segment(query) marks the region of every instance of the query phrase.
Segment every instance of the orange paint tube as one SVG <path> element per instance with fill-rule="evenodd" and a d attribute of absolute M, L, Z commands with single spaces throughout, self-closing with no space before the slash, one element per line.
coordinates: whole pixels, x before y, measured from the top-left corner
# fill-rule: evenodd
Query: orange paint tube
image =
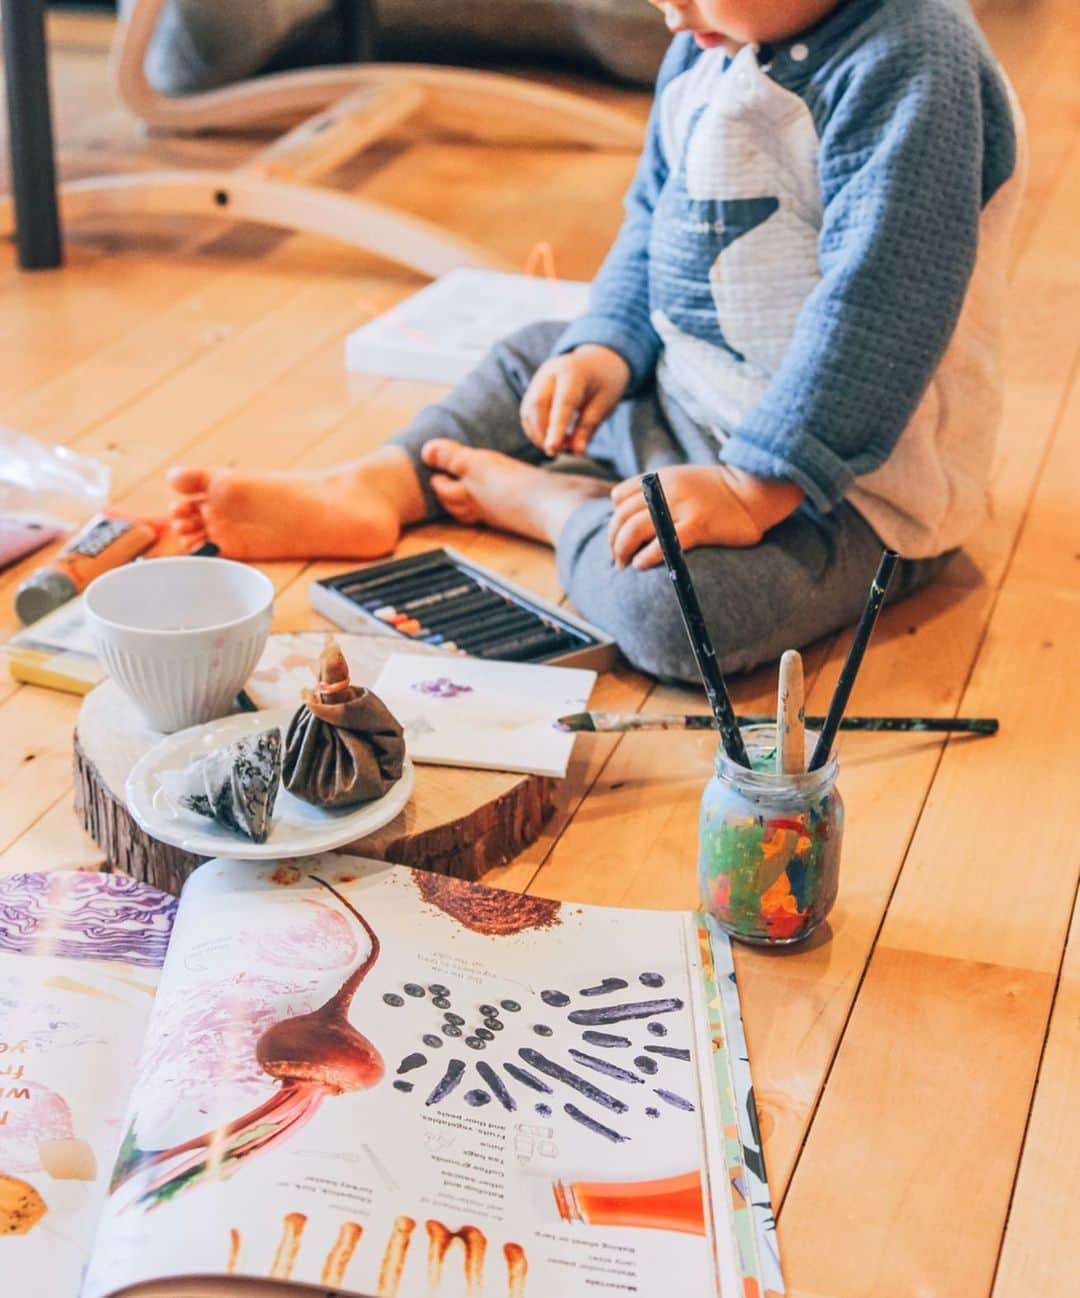
<path fill-rule="evenodd" d="M 553 1188 L 560 1214 L 566 1221 L 580 1221 L 597 1226 L 618 1226 L 657 1229 L 694 1234 L 705 1234 L 705 1221 L 701 1177 L 699 1171 L 651 1181 L 615 1183 L 575 1182 L 569 1185 L 559 1181 Z"/>
<path fill-rule="evenodd" d="M 16 613 L 24 624 L 31 624 L 82 592 L 99 575 L 132 560 L 152 546 L 160 536 L 160 526 L 146 520 L 107 513 L 95 515 L 57 554 L 48 566 L 38 569 L 18 588 L 15 598 Z"/>

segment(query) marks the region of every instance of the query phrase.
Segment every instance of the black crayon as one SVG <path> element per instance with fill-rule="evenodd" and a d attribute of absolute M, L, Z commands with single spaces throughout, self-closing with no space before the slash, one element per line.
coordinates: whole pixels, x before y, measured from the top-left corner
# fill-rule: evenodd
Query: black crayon
<path fill-rule="evenodd" d="M 518 637 L 524 633 L 535 629 L 536 621 L 534 615 L 526 610 L 515 609 L 477 622 L 475 629 L 463 630 L 457 637 L 463 647 L 476 650 L 499 641 Z"/>
<path fill-rule="evenodd" d="M 574 646 L 577 640 L 565 631 L 546 631 L 536 632 L 530 635 L 488 646 L 477 655 L 483 658 L 499 658 L 512 661 L 548 657 Z"/>
<path fill-rule="evenodd" d="M 384 607 L 391 609 L 397 613 L 414 613 L 418 610 L 428 609 L 454 598 L 473 592 L 477 589 L 475 583 L 450 580 L 449 584 L 425 594 L 407 600 L 401 603 L 399 599 L 388 600 L 387 604 L 376 610 L 376 615 Z"/>
<path fill-rule="evenodd" d="M 475 590 L 475 584 L 465 584 L 456 571 L 450 570 L 444 573 L 424 576 L 405 582 L 400 585 L 395 584 L 384 590 L 379 590 L 362 600 L 361 607 L 368 611 L 380 612 L 387 608 L 399 609 L 408 602 L 461 587 L 464 592 Z"/>
<path fill-rule="evenodd" d="M 361 590 L 372 590 L 412 578 L 421 572 L 428 574 L 439 569 L 456 571 L 455 566 L 440 552 L 425 552 L 424 554 L 397 561 L 390 567 L 376 565 L 368 570 L 357 570 L 332 579 L 333 588 L 348 594 Z"/>

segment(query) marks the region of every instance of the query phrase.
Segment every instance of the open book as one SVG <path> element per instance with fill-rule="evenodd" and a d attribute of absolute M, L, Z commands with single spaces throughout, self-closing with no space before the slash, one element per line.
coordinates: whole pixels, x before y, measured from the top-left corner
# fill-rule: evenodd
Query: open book
<path fill-rule="evenodd" d="M 200 867 L 176 899 L 118 875 L 19 875 L 0 881 L 0 1293 L 64 1298 L 356 1295 L 365 1298 L 593 1298 L 604 1290 L 692 1298 L 778 1293 L 782 1289 L 727 938 L 690 914 L 576 907 L 341 855 L 267 865 L 215 860 Z"/>

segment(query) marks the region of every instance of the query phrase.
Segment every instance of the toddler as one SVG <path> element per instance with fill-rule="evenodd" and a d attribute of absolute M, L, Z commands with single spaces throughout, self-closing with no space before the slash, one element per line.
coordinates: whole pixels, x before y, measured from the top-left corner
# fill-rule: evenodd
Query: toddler
<path fill-rule="evenodd" d="M 644 152 L 626 202 L 626 220 L 594 283 L 589 312 L 575 323 L 534 325 L 507 339 L 443 402 L 427 409 L 381 450 L 327 475 L 252 475 L 197 469 L 174 470 L 176 524 L 191 545 L 210 539 L 237 558 L 374 557 L 391 552 L 404 525 L 446 515 L 540 540 L 555 547 L 561 582 L 581 613 L 614 636 L 631 663 L 664 678 L 697 679 L 638 478 L 658 469 L 725 672 L 746 669 L 839 628 L 857 616 L 883 544 L 901 552 L 900 595 L 926 582 L 982 520 L 1000 407 L 998 357 L 1008 241 L 1020 190 L 1019 125 L 1006 84 L 962 0 L 653 0 L 675 35 L 659 76 Z"/>

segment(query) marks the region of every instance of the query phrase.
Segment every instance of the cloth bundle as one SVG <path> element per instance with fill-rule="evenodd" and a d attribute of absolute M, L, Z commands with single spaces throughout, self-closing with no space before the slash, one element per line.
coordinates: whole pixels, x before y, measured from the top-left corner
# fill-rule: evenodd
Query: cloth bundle
<path fill-rule="evenodd" d="M 348 665 L 337 642 L 330 640 L 320 657 L 318 687 L 303 692 L 304 703 L 294 716 L 286 733 L 282 783 L 290 793 L 315 806 L 326 808 L 347 807 L 383 796 L 401 776 L 406 747 L 401 726 L 383 702 L 372 691 L 351 684 Z"/>

